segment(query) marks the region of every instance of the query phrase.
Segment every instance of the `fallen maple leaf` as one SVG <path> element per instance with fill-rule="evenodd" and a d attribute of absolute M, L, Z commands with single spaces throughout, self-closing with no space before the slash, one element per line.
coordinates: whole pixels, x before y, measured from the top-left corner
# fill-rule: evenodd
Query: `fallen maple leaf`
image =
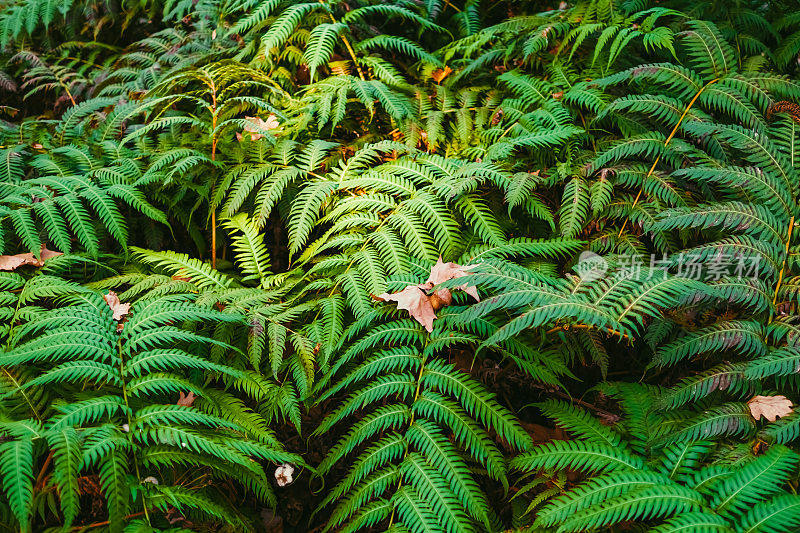
<path fill-rule="evenodd" d="M 186 395 L 181 391 L 179 391 L 179 398 L 176 404 L 182 406 L 188 406 L 186 407 L 192 406 L 194 401 L 196 397 L 193 392 L 189 391 Z"/>
<path fill-rule="evenodd" d="M 33 253 L 27 253 L 12 255 L 0 255 L 0 271 L 12 271 L 22 266 L 29 265 L 40 267 L 44 265 L 46 261 L 56 256 L 63 255 L 61 252 L 56 252 L 48 249 L 43 244 L 40 253 L 40 257 L 36 258 Z"/>
<path fill-rule="evenodd" d="M 109 293 L 103 297 L 109 307 L 113 311 L 113 320 L 120 320 L 129 313 L 131 304 L 129 303 L 122 303 L 117 294 L 113 291 L 109 291 Z"/>
<path fill-rule="evenodd" d="M 397 302 L 398 309 L 408 310 L 411 317 L 424 326 L 429 333 L 433 331 L 433 321 L 437 318 L 434 312 L 452 303 L 452 295 L 449 288 L 441 288 L 428 295 L 426 291 L 433 289 L 435 285 L 448 280 L 466 276 L 471 266 L 462 266 L 452 262 L 444 263 L 440 257 L 437 262 L 432 268 L 429 278 L 425 283 L 417 285 L 409 285 L 399 292 L 393 293 L 386 293 L 373 297 L 378 300 L 386 302 L 391 301 Z M 454 288 L 464 291 L 478 301 L 480 301 L 476 286 L 471 286 L 464 284 Z"/>
<path fill-rule="evenodd" d="M 42 245 L 40 252 L 40 256 L 42 263 L 52 258 L 63 255 L 63 253 L 47 249 L 45 245 Z"/>
<path fill-rule="evenodd" d="M 31 261 L 35 260 L 33 254 L 29 253 L 28 254 L 6 255 L 0 256 L 0 270 L 7 271 L 12 271 L 23 265 L 35 264 Z"/>
<path fill-rule="evenodd" d="M 258 117 L 245 116 L 246 124 L 243 129 L 244 133 L 249 133 L 251 141 L 254 141 L 262 138 L 265 136 L 261 132 L 275 129 L 279 127 L 279 123 L 277 118 L 274 114 L 270 114 L 266 121 Z M 238 142 L 243 139 L 243 133 L 237 133 L 236 135 Z"/>
<path fill-rule="evenodd" d="M 771 422 L 775 422 L 778 418 L 786 416 L 793 412 L 791 400 L 782 395 L 770 396 L 761 396 L 757 395 L 747 402 L 751 413 L 755 420 L 759 420 L 762 416 Z"/>
<path fill-rule="evenodd" d="M 462 266 L 452 262 L 444 263 L 440 256 L 437 262 L 432 268 L 427 282 L 436 285 L 448 280 L 465 276 L 471 273 L 468 271 L 475 265 L 466 266 Z M 462 290 L 471 296 L 477 301 L 480 301 L 476 286 L 471 286 L 464 284 L 454 288 Z M 437 293 L 441 291 L 448 291 L 448 289 L 440 289 Z M 448 299 L 440 295 L 444 301 Z"/>
<path fill-rule="evenodd" d="M 398 309 L 408 310 L 410 316 L 422 324 L 429 333 L 433 331 L 433 320 L 436 318 L 433 306 L 428 295 L 422 289 L 426 285 L 409 285 L 401 291 L 394 293 L 384 293 L 374 297 L 379 300 L 387 302 L 392 301 L 397 302 Z"/>

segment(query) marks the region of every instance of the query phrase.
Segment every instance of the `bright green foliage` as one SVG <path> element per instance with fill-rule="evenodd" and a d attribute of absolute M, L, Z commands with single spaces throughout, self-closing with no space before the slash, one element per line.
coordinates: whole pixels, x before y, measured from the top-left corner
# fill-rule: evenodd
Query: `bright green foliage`
<path fill-rule="evenodd" d="M 79 135 L 97 108 L 108 105 L 114 99 L 101 99 L 92 106 L 78 106 L 71 109 L 56 126 L 55 134 L 43 140 L 34 156 L 23 144 L 4 148 L 4 177 L 0 186 L 0 211 L 4 222 L 0 227 L 4 252 L 29 251 L 38 254 L 43 244 L 48 244 L 63 252 L 71 252 L 76 244 L 92 256 L 97 256 L 106 235 L 112 240 L 106 245 L 112 249 L 125 249 L 130 229 L 123 210 L 140 213 L 147 218 L 166 224 L 165 216 L 149 202 L 142 192 L 143 165 L 137 160 L 141 153 L 123 149 L 115 144 L 99 139 L 113 132 L 115 118 L 112 114 L 95 132 L 91 144 L 76 143 L 74 137 Z M 8 142 L 18 133 L 9 131 L 0 136 Z M 19 242 L 21 246 L 11 246 L 11 242 Z"/>
<path fill-rule="evenodd" d="M 200 355 L 212 345 L 225 346 L 203 334 L 199 324 L 232 323 L 239 318 L 197 305 L 188 298 L 176 295 L 155 298 L 136 304 L 122 323 L 112 318 L 112 311 L 99 293 L 46 276 L 37 276 L 23 285 L 16 317 L 31 317 L 15 327 L 0 358 L 12 381 L 4 382 L 4 408 L 14 417 L 3 422 L 2 430 L 7 439 L 0 451 L 0 471 L 11 511 L 23 530 L 30 528 L 34 469 L 48 453 L 52 455 L 53 473 L 50 482 L 57 486 L 65 525 L 69 528 L 79 513 L 79 478 L 96 471 L 107 503 L 111 531 L 122 531 L 127 516 L 139 509 L 165 509 L 168 504 L 187 513 L 246 526 L 246 518 L 233 508 L 219 503 L 218 495 L 186 485 L 185 473 L 202 469 L 213 478 L 234 480 L 266 502 L 274 502 L 274 494 L 263 468 L 255 461 L 303 463 L 301 458 L 284 451 L 272 433 L 260 426 L 237 420 L 237 413 L 226 408 L 231 399 L 223 391 L 205 392 L 210 380 L 248 380 L 241 372 Z M 36 307 L 43 297 L 36 294 L 38 286 L 52 293 L 56 285 L 60 307 L 47 311 Z M 200 396 L 195 405 L 175 405 L 178 392 Z M 45 390 L 58 395 L 58 400 L 30 396 L 30 392 Z"/>
<path fill-rule="evenodd" d="M 799 239 L 800 18 L 792 1 L 576 0 L 571 2 L 196 0 L 128 2 L 9 0 L 0 8 L 0 267 L 0 447 L 0 530 L 209 531 L 294 530 L 422 532 L 503 531 L 791 531 L 798 528 L 797 467 L 800 410 L 771 421 L 756 420 L 746 404 L 757 394 L 800 402 Z M 289 487 L 271 474 L 283 462 L 297 469 Z M 385 296 L 410 287 L 420 308 Z M 542 427 L 533 402 L 570 437 Z M 115 320 L 104 297 L 113 290 L 124 304 Z M 602 420 L 555 398 L 578 399 Z M 414 317 L 436 314 L 429 331 Z"/>
<path fill-rule="evenodd" d="M 626 415 L 616 426 L 607 426 L 584 411 L 562 402 L 552 401 L 540 405 L 540 409 L 573 436 L 574 440 L 555 442 L 538 446 L 514 459 L 511 465 L 515 469 L 530 472 L 540 469 L 568 469 L 589 473 L 588 478 L 547 501 L 536 513 L 535 524 L 561 531 L 588 531 L 611 528 L 616 524 L 653 524 L 652 531 L 792 531 L 800 525 L 794 512 L 800 504 L 800 497 L 785 488 L 788 480 L 797 470 L 800 456 L 784 446 L 776 445 L 758 456 L 718 447 L 706 439 L 671 442 L 670 435 L 675 423 L 660 415 L 642 410 L 641 398 L 648 392 L 629 385 L 612 387 L 606 391 L 618 397 Z"/>
<path fill-rule="evenodd" d="M 404 319 L 378 323 L 356 337 L 345 332 L 344 338 L 353 341 L 342 347 L 343 356 L 339 363 L 344 376 L 322 395 L 322 399 L 344 389 L 353 391 L 314 431 L 322 435 L 357 411 L 361 414 L 318 467 L 318 474 L 325 474 L 359 447 L 369 444 L 364 454 L 349 466 L 347 475 L 329 492 L 322 505 L 337 503 L 328 522 L 328 528 L 342 527 L 352 531 L 363 529 L 376 516 L 411 530 L 428 529 L 456 532 L 489 529 L 495 521 L 487 499 L 471 472 L 470 464 L 479 464 L 492 479 L 507 485 L 506 468 L 500 451 L 486 430 L 491 431 L 513 448 L 523 450 L 530 447 L 531 441 L 510 412 L 500 405 L 485 388 L 451 365 L 435 357 L 432 348 L 442 331 L 435 331 L 430 343 L 426 343 L 425 334 L 419 325 Z M 377 343 L 402 346 L 366 354 Z M 395 398 L 397 403 L 385 402 L 386 398 Z"/>

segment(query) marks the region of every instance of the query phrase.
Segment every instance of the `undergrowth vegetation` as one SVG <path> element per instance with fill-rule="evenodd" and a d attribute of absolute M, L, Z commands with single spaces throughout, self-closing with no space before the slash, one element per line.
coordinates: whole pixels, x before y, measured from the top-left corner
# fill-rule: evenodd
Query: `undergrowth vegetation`
<path fill-rule="evenodd" d="M 800 228 L 800 19 L 795 1 L 578 0 L 574 2 L 193 0 L 123 2 L 0 0 L 0 527 L 3 531 L 564 532 L 598 531 L 785 532 L 800 531 L 800 409 Z"/>

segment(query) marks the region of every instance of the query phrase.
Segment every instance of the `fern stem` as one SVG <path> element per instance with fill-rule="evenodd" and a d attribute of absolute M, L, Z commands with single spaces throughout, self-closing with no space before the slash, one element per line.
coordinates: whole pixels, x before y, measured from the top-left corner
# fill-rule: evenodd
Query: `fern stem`
<path fill-rule="evenodd" d="M 1 369 L 13 383 L 22 396 L 36 418 L 39 422 L 43 421 L 37 409 L 15 377 L 5 368 Z M 22 302 L 22 298 L 18 298 L 17 301 L 12 319 L 11 318 L 9 329 L 7 335 L 7 341 L 5 349 L 8 349 L 11 345 L 12 338 L 15 324 L 16 324 Z"/>
<path fill-rule="evenodd" d="M 9 373 L 7 369 L 3 368 L 3 371 L 9 378 L 14 384 L 23 397 L 30 408 L 32 412 L 39 422 L 42 422 L 42 419 L 38 411 L 29 398 L 17 380 Z"/>
<path fill-rule="evenodd" d="M 594 329 L 595 326 L 587 324 L 576 324 L 572 325 L 564 324 L 565 325 L 553 327 L 545 333 L 547 334 L 562 330 L 577 329 Z M 601 328 L 608 333 L 614 335 L 618 336 L 624 339 L 631 339 L 628 335 L 610 328 Z"/>
<path fill-rule="evenodd" d="M 353 61 L 355 67 L 359 76 L 362 81 L 367 81 L 359 65 L 355 52 L 350 43 L 348 39 L 342 34 L 340 37 L 347 50 Z M 328 11 L 328 14 L 331 20 L 334 24 L 338 23 L 332 12 Z M 323 0 L 319 0 L 321 4 L 325 5 L 324 4 Z M 313 78 L 310 82 L 313 83 Z"/>
<path fill-rule="evenodd" d="M 110 524 L 110 520 L 106 520 L 108 521 L 97 522 L 81 526 L 75 526 L 69 531 L 84 531 L 90 528 L 95 528 L 105 526 Z M 138 512 L 131 514 L 125 516 L 124 519 L 128 519 L 137 517 L 147 513 L 142 512 Z"/>
<path fill-rule="evenodd" d="M 212 224 L 211 233 L 211 250 L 212 258 L 211 265 L 212 269 L 216 269 L 216 214 L 214 209 L 212 207 L 211 220 L 211 226 Z"/>
<path fill-rule="evenodd" d="M 448 6 L 453 8 L 456 12 L 460 13 L 463 11 L 448 0 L 444 0 L 444 3 Z"/>
<path fill-rule="evenodd" d="M 73 107 L 77 105 L 77 104 L 70 91 L 68 86 L 65 84 L 59 79 L 59 84 L 63 86 L 66 93 Z M 63 134 L 62 137 L 63 139 Z"/>
<path fill-rule="evenodd" d="M 119 364 L 122 394 L 126 409 L 126 415 L 129 431 L 132 426 L 132 421 L 130 416 L 131 412 L 128 399 L 124 367 L 124 360 L 120 334 L 118 332 L 117 337 L 117 345 L 120 362 Z M 135 453 L 132 453 L 135 472 L 137 480 L 141 485 L 142 479 L 140 474 L 138 462 Z M 142 491 L 142 499 L 143 513 L 148 524 L 150 524 L 150 518 L 148 513 L 145 494 Z"/>
<path fill-rule="evenodd" d="M 425 366 L 426 359 L 423 354 L 423 358 L 420 366 L 420 370 L 417 377 L 417 381 L 414 398 L 411 403 L 411 407 L 418 400 L 421 386 L 421 379 Z M 413 411 L 412 411 L 410 420 L 406 432 L 409 430 L 414 423 L 415 419 Z M 406 445 L 401 462 L 408 456 L 408 444 L 406 441 Z M 394 508 L 389 521 L 389 529 L 392 526 L 395 514 Z M 399 490 L 402 485 L 402 476 L 398 483 L 395 492 Z M 429 336 L 426 340 L 426 346 L 429 340 Z"/>
<path fill-rule="evenodd" d="M 347 38 L 342 34 L 341 38 L 353 60 L 356 69 L 359 76 L 362 81 L 366 81 L 365 76 L 359 64 L 354 51 Z M 332 14 L 330 18 L 333 18 Z"/>
<path fill-rule="evenodd" d="M 40 487 L 44 480 L 45 475 L 47 468 L 50 464 L 54 456 L 54 450 L 51 449 L 48 454 L 42 466 L 34 484 L 34 487 Z"/>
<path fill-rule="evenodd" d="M 719 81 L 719 78 L 715 78 L 706 84 L 696 93 L 687 106 L 676 124 L 665 141 L 664 146 L 666 147 L 672 139 L 689 111 L 706 88 Z M 661 155 L 658 155 L 644 179 L 645 181 L 651 176 L 660 160 Z M 643 188 L 640 189 L 632 205 L 632 208 L 636 206 L 643 192 Z M 617 237 L 620 238 L 626 227 L 627 218 L 623 223 Z"/>
<path fill-rule="evenodd" d="M 792 215 L 788 228 L 783 261 L 781 269 L 779 273 L 779 277 L 776 286 L 772 302 L 773 309 L 775 305 L 777 300 L 779 290 L 783 280 L 784 274 L 789 252 L 790 243 L 794 225 L 795 217 Z"/>
<path fill-rule="evenodd" d="M 216 135 L 217 119 L 217 101 L 216 88 L 212 81 L 212 123 L 211 156 L 212 166 L 215 160 L 217 141 Z M 211 210 L 211 249 L 212 269 L 216 269 L 216 229 L 217 225 L 216 218 L 216 207 L 209 202 Z M 210 191 L 214 190 L 213 183 Z"/>
<path fill-rule="evenodd" d="M 412 405 L 418 400 L 420 391 L 421 383 L 421 379 L 425 366 L 426 360 L 423 358 L 418 376 L 417 377 L 417 383 L 414 397 L 412 401 Z M 410 421 L 409 426 L 414 423 L 414 414 L 412 413 Z"/>

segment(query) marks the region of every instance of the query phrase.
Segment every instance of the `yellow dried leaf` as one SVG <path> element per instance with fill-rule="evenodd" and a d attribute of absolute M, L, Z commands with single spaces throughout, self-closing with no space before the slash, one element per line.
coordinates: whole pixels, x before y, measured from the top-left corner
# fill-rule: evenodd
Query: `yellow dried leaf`
<path fill-rule="evenodd" d="M 431 75 L 435 82 L 439 83 L 443 80 L 450 74 L 452 73 L 452 69 L 446 65 L 444 68 L 434 70 Z"/>

